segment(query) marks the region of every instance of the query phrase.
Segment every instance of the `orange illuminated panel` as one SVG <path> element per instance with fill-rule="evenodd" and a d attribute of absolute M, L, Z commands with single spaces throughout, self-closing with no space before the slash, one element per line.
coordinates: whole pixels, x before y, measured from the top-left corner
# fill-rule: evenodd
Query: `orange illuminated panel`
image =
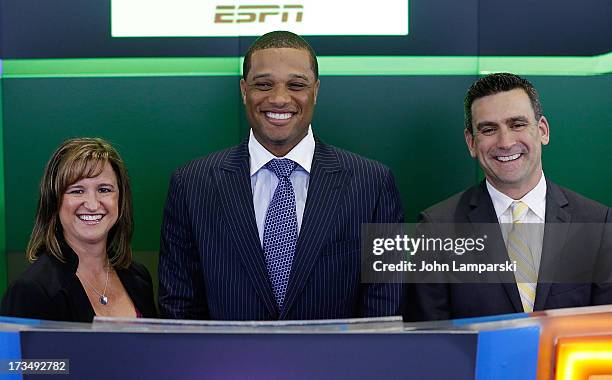
<path fill-rule="evenodd" d="M 612 333 L 612 305 L 606 305 L 571 309 L 551 310 L 544 312 L 533 313 L 534 316 L 542 318 L 540 320 L 542 330 L 540 338 L 540 348 L 538 356 L 538 369 L 537 380 L 550 380 L 554 378 L 554 367 L 556 363 L 558 347 L 558 343 L 569 341 L 569 337 L 594 337 L 609 337 Z M 595 378 L 590 380 L 604 380 Z"/>
<path fill-rule="evenodd" d="M 612 379 L 612 336 L 586 336 L 588 337 L 560 338 L 557 343 L 557 357 L 555 375 L 555 380 L 607 380 Z"/>

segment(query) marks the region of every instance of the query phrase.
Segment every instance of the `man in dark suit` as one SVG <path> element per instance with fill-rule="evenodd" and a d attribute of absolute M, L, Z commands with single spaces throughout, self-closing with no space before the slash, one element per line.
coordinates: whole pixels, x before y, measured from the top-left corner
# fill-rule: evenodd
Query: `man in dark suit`
<path fill-rule="evenodd" d="M 542 113 L 538 94 L 530 82 L 513 74 L 501 73 L 484 76 L 471 86 L 465 99 L 465 138 L 471 157 L 477 158 L 486 178 L 481 183 L 422 212 L 419 219 L 426 223 L 461 223 L 472 224 L 495 223 L 499 244 L 488 247 L 486 254 L 506 260 L 517 261 L 516 272 L 497 273 L 496 281 L 485 283 L 455 283 L 413 284 L 409 286 L 408 298 L 411 306 L 407 311 L 406 320 L 438 320 L 612 303 L 612 286 L 601 280 L 609 278 L 610 268 L 608 256 L 612 255 L 612 242 L 610 238 L 610 225 L 612 214 L 609 208 L 557 185 L 544 177 L 541 159 L 542 146 L 549 143 L 549 125 Z M 539 238 L 529 240 L 518 228 L 521 223 L 529 223 L 531 230 L 536 225 L 544 226 Z M 562 278 L 558 283 L 551 283 L 553 278 Z M 578 283 L 567 280 L 581 278 Z M 598 282 L 589 282 L 584 279 L 591 279 Z"/>
<path fill-rule="evenodd" d="M 368 317 L 397 315 L 402 297 L 400 284 L 363 284 L 360 278 L 360 229 L 362 223 L 401 223 L 404 218 L 392 173 L 381 164 L 325 144 L 313 136 L 310 125 L 319 88 L 317 60 L 313 50 L 301 37 L 289 32 L 271 32 L 259 38 L 246 52 L 240 89 L 251 129 L 249 138 L 239 145 L 191 162 L 176 171 L 172 177 L 162 225 L 159 270 L 159 305 L 163 316 L 171 318 L 229 320 L 275 320 Z"/>

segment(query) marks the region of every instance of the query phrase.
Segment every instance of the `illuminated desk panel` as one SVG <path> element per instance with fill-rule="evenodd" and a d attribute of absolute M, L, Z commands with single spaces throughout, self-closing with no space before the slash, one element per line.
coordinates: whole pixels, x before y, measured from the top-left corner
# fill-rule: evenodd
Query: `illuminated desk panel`
<path fill-rule="evenodd" d="M 45 379 L 87 378 L 92 379 L 183 378 L 315 379 L 393 379 L 397 378 L 418 379 L 535 379 L 539 330 L 537 326 L 509 326 L 478 330 L 455 326 L 450 321 L 433 324 L 404 324 L 396 320 L 375 320 L 365 324 L 358 321 L 270 323 L 175 322 L 166 325 L 161 319 L 145 325 L 136 320 L 117 322 L 108 319 L 91 324 L 43 322 L 5 318 L 0 320 L 0 341 L 7 342 L 5 349 L 13 352 L 9 358 L 38 359 L 69 359 L 70 375 L 45 375 Z"/>

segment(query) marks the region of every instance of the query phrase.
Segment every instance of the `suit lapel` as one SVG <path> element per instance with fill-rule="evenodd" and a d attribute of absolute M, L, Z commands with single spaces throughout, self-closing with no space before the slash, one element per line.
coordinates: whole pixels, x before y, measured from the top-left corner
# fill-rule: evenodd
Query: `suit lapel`
<path fill-rule="evenodd" d="M 507 248 L 506 248 L 493 204 L 487 189 L 485 181 L 483 181 L 475 190 L 470 201 L 472 209 L 468 215 L 470 222 L 482 226 L 478 228 L 485 230 L 480 233 L 493 234 L 493 239 L 487 239 L 492 243 L 487 252 L 492 255 L 491 262 L 503 263 L 508 259 Z M 500 282 L 504 288 L 508 297 L 516 312 L 523 312 L 523 307 L 520 298 L 515 278 L 512 272 L 496 272 Z M 488 228 L 493 222 L 496 228 Z"/>
<path fill-rule="evenodd" d="M 558 186 L 547 180 L 546 208 L 544 236 L 541 259 L 538 278 L 550 279 L 554 279 L 554 272 L 565 243 L 572 216 L 564 209 L 568 204 L 567 199 Z M 541 283 L 538 280 L 534 310 L 543 310 L 550 291 L 551 282 Z"/>
<path fill-rule="evenodd" d="M 231 150 L 225 160 L 221 163 L 217 178 L 217 185 L 223 203 L 222 207 L 228 220 L 228 227 L 233 240 L 235 240 L 239 255 L 244 265 L 245 270 L 257 293 L 261 298 L 269 312 L 272 319 L 278 319 L 278 308 L 268 277 L 265 260 L 265 256 L 262 249 L 256 224 L 255 217 L 249 171 L 249 157 L 247 139 L 243 143 Z"/>
<path fill-rule="evenodd" d="M 343 169 L 334 150 L 316 139 L 316 144 L 309 184 L 307 199 L 288 286 L 284 303 L 280 318 L 282 319 L 286 317 L 296 298 L 305 285 L 325 240 L 323 238 L 333 222 L 337 207 L 340 202 L 341 189 L 349 177 L 347 171 Z"/>

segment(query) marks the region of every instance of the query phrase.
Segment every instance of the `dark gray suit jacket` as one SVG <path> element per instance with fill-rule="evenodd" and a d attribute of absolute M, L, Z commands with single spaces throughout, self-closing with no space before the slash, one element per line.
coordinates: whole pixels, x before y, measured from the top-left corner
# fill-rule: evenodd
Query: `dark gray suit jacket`
<path fill-rule="evenodd" d="M 249 157 L 247 141 L 237 146 L 191 162 L 176 171 L 172 177 L 163 219 L 159 269 L 159 304 L 162 315 L 169 318 L 235 320 L 318 319 L 399 315 L 403 289 L 397 284 L 360 284 L 360 231 L 362 223 L 402 223 L 403 215 L 398 192 L 391 172 L 381 164 L 325 144 L 315 138 L 316 143 L 305 209 L 283 308 L 278 309 L 267 274 L 265 260 L 256 225 L 249 171 Z"/>
<path fill-rule="evenodd" d="M 545 228 L 539 278 L 550 278 L 555 270 L 573 268 L 584 277 L 602 278 L 610 275 L 610 258 L 612 254 L 612 241 L 609 227 L 612 222 L 612 212 L 608 207 L 547 181 Z M 499 283 L 459 284 L 409 284 L 407 294 L 408 304 L 404 318 L 413 321 L 451 319 L 523 312 L 518 290 L 512 273 L 501 274 Z M 421 213 L 420 220 L 426 223 L 497 223 L 497 217 L 485 181 L 434 206 Z M 537 283 L 534 311 L 538 310 L 606 304 L 612 303 L 612 286 L 607 283 Z M 507 256 L 504 245 L 497 248 Z"/>

